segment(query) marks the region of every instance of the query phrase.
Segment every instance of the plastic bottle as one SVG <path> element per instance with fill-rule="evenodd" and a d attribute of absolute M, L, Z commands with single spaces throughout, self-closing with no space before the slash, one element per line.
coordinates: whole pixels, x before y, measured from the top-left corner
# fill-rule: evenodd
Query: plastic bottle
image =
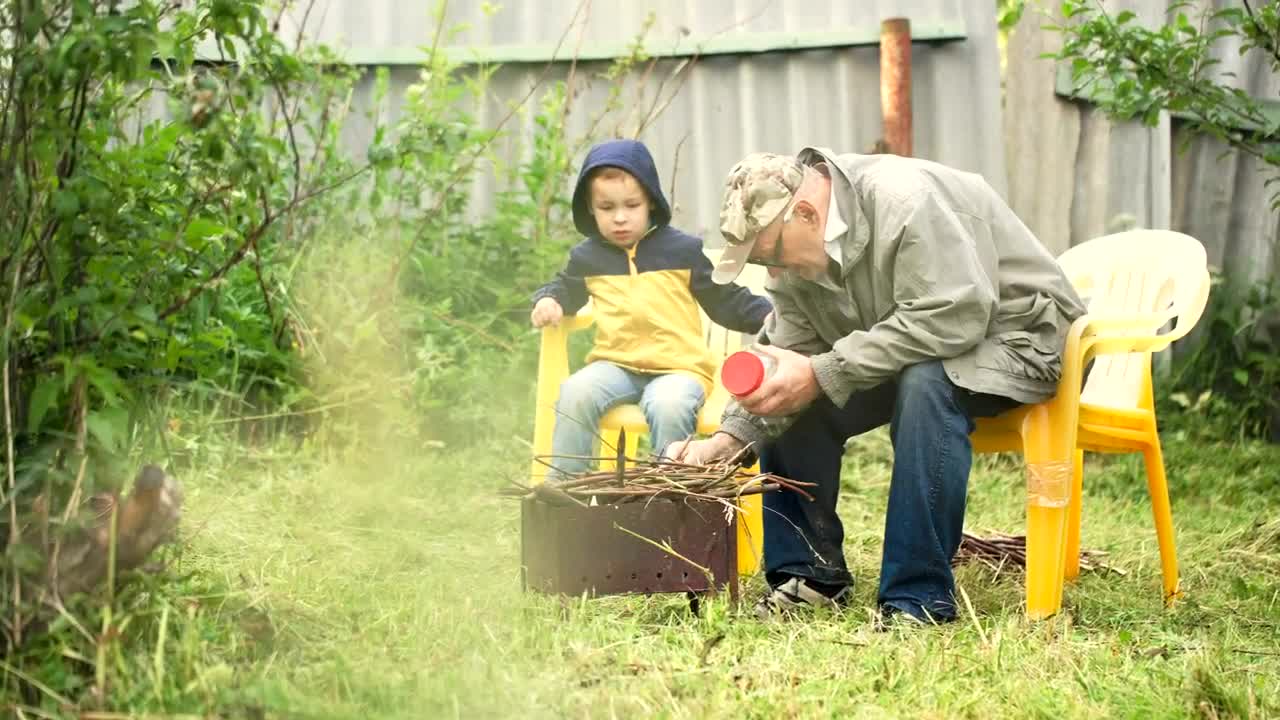
<path fill-rule="evenodd" d="M 736 352 L 727 357 L 722 366 L 721 373 L 721 383 L 733 396 L 742 397 L 750 395 L 776 370 L 777 362 L 773 357 L 760 351 L 755 344 L 746 349 Z"/>

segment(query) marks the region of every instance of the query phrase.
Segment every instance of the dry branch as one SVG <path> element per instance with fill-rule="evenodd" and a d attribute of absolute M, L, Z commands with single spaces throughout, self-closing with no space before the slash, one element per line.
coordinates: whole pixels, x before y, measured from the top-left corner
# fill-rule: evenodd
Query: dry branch
<path fill-rule="evenodd" d="M 1012 566 L 1026 569 L 1026 535 L 1011 535 L 996 533 L 985 539 L 966 532 L 962 536 L 962 541 L 952 561 L 953 566 L 972 561 L 980 562 L 998 572 L 1004 568 Z M 1100 551 L 1080 550 L 1080 569 L 1085 570 L 1106 570 L 1123 575 L 1126 571 L 1103 564 L 1100 559 L 1107 554 Z"/>
<path fill-rule="evenodd" d="M 573 459 L 609 460 L 616 463 L 615 469 L 575 474 L 561 480 L 550 480 L 531 489 L 520 485 L 500 489 L 498 494 L 526 498 L 534 498 L 553 504 L 599 505 L 652 500 L 656 498 L 721 502 L 745 496 L 785 490 L 798 493 L 811 501 L 813 497 L 803 488 L 813 487 L 814 483 L 795 481 L 769 473 L 754 473 L 733 462 L 724 462 L 701 466 L 662 459 L 630 460 L 623 455 L 624 442 L 619 441 L 618 457 L 580 458 Z M 562 456 L 544 455 L 534 458 L 540 463 L 553 469 L 556 459 L 567 459 Z"/>

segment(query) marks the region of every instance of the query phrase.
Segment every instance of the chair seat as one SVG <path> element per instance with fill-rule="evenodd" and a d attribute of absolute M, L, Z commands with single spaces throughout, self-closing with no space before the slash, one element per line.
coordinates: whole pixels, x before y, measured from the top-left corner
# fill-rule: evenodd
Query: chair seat
<path fill-rule="evenodd" d="M 1148 430 L 1155 419 L 1151 411 L 1139 408 L 1124 409 L 1090 404 L 1082 402 L 1079 406 L 1081 423 L 1126 430 Z"/>
<path fill-rule="evenodd" d="M 976 419 L 976 430 L 971 435 L 974 453 L 1021 452 L 1023 448 L 1023 442 L 1021 434 L 1021 427 L 1028 410 L 1025 405 L 994 417 Z"/>
<path fill-rule="evenodd" d="M 1156 435 L 1154 413 L 1144 409 L 1119 409 L 1081 403 L 1079 407 L 1079 426 L 1077 443 L 1081 450 L 1105 453 L 1124 453 L 1141 451 L 1159 441 Z"/>
<path fill-rule="evenodd" d="M 608 430 L 624 429 L 629 433 L 647 433 L 647 423 L 639 404 L 625 404 L 613 408 L 604 415 L 601 421 L 601 428 Z M 728 399 L 724 393 L 715 392 L 704 404 L 698 414 L 696 426 L 697 432 L 703 434 L 711 434 L 717 430 Z M 608 438 L 610 434 L 606 433 L 604 437 Z"/>
<path fill-rule="evenodd" d="M 1079 435 L 1077 441 L 1080 449 L 1092 452 L 1111 453 L 1140 451 L 1149 445 L 1154 435 L 1154 414 L 1150 411 L 1141 408 L 1123 409 L 1080 403 L 1079 408 Z M 992 418 L 977 419 L 976 429 L 971 437 L 975 453 L 1001 452 L 1018 452 L 1022 450 L 1021 425 L 1028 409 L 1024 406 Z"/>

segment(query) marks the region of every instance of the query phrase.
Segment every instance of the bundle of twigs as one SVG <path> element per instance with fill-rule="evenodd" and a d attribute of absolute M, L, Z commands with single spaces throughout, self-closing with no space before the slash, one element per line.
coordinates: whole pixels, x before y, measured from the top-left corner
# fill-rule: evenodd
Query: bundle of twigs
<path fill-rule="evenodd" d="M 618 465 L 615 469 L 583 473 L 560 480 L 528 486 L 511 480 L 511 487 L 500 490 L 500 494 L 525 498 L 535 498 L 551 504 L 576 504 L 585 506 L 645 501 L 659 498 L 677 500 L 729 501 L 739 497 L 781 490 L 796 492 L 812 501 L 812 497 L 804 488 L 815 484 L 792 480 L 768 473 L 753 473 L 734 461 L 697 465 L 659 458 L 644 460 L 629 460 L 626 466 Z M 550 468 L 554 466 L 557 456 L 538 456 L 537 460 Z M 599 460 L 614 458 L 589 458 Z"/>
<path fill-rule="evenodd" d="M 962 541 L 952 562 L 953 566 L 972 561 L 980 562 L 997 571 L 1010 566 L 1022 568 L 1026 568 L 1026 535 L 1011 535 L 996 533 L 987 538 L 982 538 L 966 532 L 962 534 Z M 1107 554 L 1100 551 L 1080 550 L 1080 569 L 1085 570 L 1107 570 L 1123 575 L 1125 571 L 1105 565 L 1100 559 Z"/>

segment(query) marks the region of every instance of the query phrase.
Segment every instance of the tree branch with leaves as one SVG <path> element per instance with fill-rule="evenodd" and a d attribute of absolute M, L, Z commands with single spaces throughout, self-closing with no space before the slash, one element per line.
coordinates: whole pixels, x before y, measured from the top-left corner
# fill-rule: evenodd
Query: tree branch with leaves
<path fill-rule="evenodd" d="M 1169 111 L 1195 131 L 1218 138 L 1231 148 L 1267 164 L 1271 172 L 1267 185 L 1280 181 L 1280 110 L 1232 84 L 1232 74 L 1222 71 L 1218 47 L 1238 42 L 1239 54 L 1265 53 L 1272 73 L 1280 72 L 1280 11 L 1276 2 L 1255 5 L 1245 0 L 1242 6 L 1204 10 L 1194 20 L 1187 13 L 1194 3 L 1176 3 L 1169 9 L 1169 21 L 1154 29 L 1143 26 L 1131 10 L 1110 14 L 1098 0 L 1063 0 L 1060 10 L 1066 22 L 1048 26 L 1063 37 L 1062 49 L 1045 57 L 1070 63 L 1073 90 L 1095 102 L 1107 115 L 1120 120 L 1135 119 L 1154 127 L 1163 111 Z M 1280 194 L 1273 196 L 1273 208 L 1280 208 Z"/>

